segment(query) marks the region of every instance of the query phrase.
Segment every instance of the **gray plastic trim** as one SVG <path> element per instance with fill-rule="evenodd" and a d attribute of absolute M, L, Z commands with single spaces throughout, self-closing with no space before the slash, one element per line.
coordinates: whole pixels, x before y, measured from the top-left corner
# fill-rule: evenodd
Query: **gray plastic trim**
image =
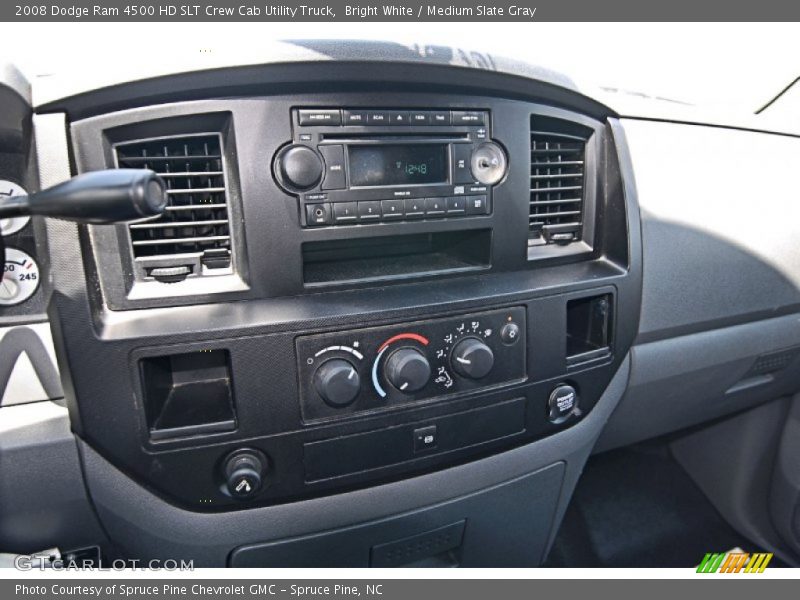
<path fill-rule="evenodd" d="M 0 551 L 12 553 L 29 553 L 52 547 L 70 549 L 104 543 L 105 538 L 86 495 L 75 439 L 71 432 L 66 408 L 60 403 L 46 401 L 0 408 L 0 519 Z"/>
<path fill-rule="evenodd" d="M 759 355 L 799 345 L 800 341 L 800 314 L 771 319 L 634 346 L 631 350 L 631 375 L 628 389 L 598 441 L 597 450 L 602 451 L 640 441 L 734 413 L 800 389 L 800 365 L 797 358 L 785 369 L 745 386 L 739 384 L 750 380 L 748 372 Z"/>
<path fill-rule="evenodd" d="M 783 430 L 778 448 L 770 493 L 770 506 L 773 523 L 784 541 L 800 556 L 800 395 L 796 395 L 790 405 L 783 426 Z"/>
<path fill-rule="evenodd" d="M 412 511 L 473 493 L 525 475 L 560 461 L 566 462 L 565 475 L 553 523 L 545 547 L 549 549 L 583 466 L 603 426 L 622 395 L 628 378 L 629 363 L 627 357 L 599 402 L 586 418 L 570 428 L 548 438 L 481 460 L 417 477 L 352 492 L 287 504 L 225 513 L 195 513 L 170 505 L 130 479 L 84 443 L 80 444 L 87 484 L 101 520 L 109 535 L 132 558 L 181 558 L 195 561 L 195 566 L 223 566 L 230 551 L 237 546 L 283 539 L 346 527 Z M 497 543 L 502 545 L 505 533 L 499 530 Z"/>
<path fill-rule="evenodd" d="M 644 255 L 642 308 L 638 344 L 800 311 L 800 247 L 797 243 L 800 220 L 800 205 L 796 200 L 800 186 L 793 176 L 800 156 L 800 138 L 709 127 L 622 119 L 632 160 L 641 212 Z"/>
<path fill-rule="evenodd" d="M 755 546 L 745 550 L 765 549 L 772 551 L 790 565 L 798 566 L 798 555 L 785 545 L 779 536 L 770 517 L 770 488 L 781 429 L 786 420 L 789 401 L 785 398 L 766 404 L 688 435 L 672 443 L 670 447 L 675 457 L 726 520 Z M 779 530 L 785 540 L 790 531 Z"/>

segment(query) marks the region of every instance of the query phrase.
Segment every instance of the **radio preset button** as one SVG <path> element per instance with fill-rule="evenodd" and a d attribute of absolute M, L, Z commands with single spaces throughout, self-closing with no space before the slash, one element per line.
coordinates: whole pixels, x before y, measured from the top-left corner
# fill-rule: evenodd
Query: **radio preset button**
<path fill-rule="evenodd" d="M 451 123 L 454 125 L 485 125 L 485 118 L 483 112 L 471 111 L 451 111 Z"/>
<path fill-rule="evenodd" d="M 318 148 L 323 157 L 325 164 L 325 177 L 322 184 L 322 190 L 344 189 L 346 180 L 345 174 L 344 155 L 344 147 L 341 145 L 320 145 Z"/>
<path fill-rule="evenodd" d="M 333 203 L 333 215 L 335 223 L 344 223 L 356 221 L 358 217 L 357 210 L 357 206 L 355 202 Z"/>
<path fill-rule="evenodd" d="M 359 111 L 343 110 L 343 124 L 347 126 L 361 126 L 367 124 L 367 117 L 365 112 Z"/>
<path fill-rule="evenodd" d="M 381 217 L 381 205 L 380 201 L 361 201 L 357 203 L 358 215 L 361 221 L 366 221 L 379 220 Z"/>
<path fill-rule="evenodd" d="M 382 200 L 381 203 L 382 215 L 384 220 L 394 220 L 401 219 L 404 215 L 404 200 Z"/>
<path fill-rule="evenodd" d="M 341 125 L 341 112 L 337 109 L 300 109 L 298 112 L 299 123 L 301 126 L 320 125 Z"/>
<path fill-rule="evenodd" d="M 322 203 L 318 204 L 314 204 L 306 205 L 306 212 L 307 224 L 310 226 L 319 226 L 328 225 L 333 222 L 331 207 L 331 205 L 327 203 Z"/>
<path fill-rule="evenodd" d="M 410 198 L 405 200 L 405 215 L 407 219 L 423 218 L 425 214 L 425 199 L 414 199 Z"/>
<path fill-rule="evenodd" d="M 465 198 L 467 202 L 466 210 L 468 215 L 485 215 L 490 213 L 490 208 L 488 198 L 486 195 L 478 195 L 476 196 L 468 196 Z"/>
<path fill-rule="evenodd" d="M 446 211 L 446 198 L 426 198 L 425 202 L 426 204 L 426 216 L 431 217 L 437 217 L 444 216 Z"/>
<path fill-rule="evenodd" d="M 457 216 L 466 214 L 466 202 L 467 198 L 460 196 L 455 196 L 447 198 L 447 206 L 446 208 L 448 216 Z"/>

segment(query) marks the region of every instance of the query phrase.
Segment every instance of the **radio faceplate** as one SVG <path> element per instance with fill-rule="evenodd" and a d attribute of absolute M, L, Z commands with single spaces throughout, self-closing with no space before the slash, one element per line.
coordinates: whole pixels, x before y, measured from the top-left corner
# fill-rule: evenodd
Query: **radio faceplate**
<path fill-rule="evenodd" d="M 281 187 L 300 199 L 300 223 L 304 228 L 337 225 L 364 225 L 402 221 L 462 218 L 492 214 L 492 188 L 480 174 L 491 172 L 493 184 L 504 177 L 507 163 L 504 151 L 491 140 L 490 111 L 326 109 L 293 109 L 292 114 L 292 143 L 281 148 L 274 158 L 273 173 Z M 485 159 L 487 155 L 494 159 L 491 163 Z M 482 151 L 491 147 L 490 154 Z"/>
<path fill-rule="evenodd" d="M 406 324 L 300 337 L 296 341 L 302 415 L 305 422 L 323 419 L 335 419 L 368 412 L 378 412 L 522 381 L 526 379 L 526 314 L 524 306 Z"/>

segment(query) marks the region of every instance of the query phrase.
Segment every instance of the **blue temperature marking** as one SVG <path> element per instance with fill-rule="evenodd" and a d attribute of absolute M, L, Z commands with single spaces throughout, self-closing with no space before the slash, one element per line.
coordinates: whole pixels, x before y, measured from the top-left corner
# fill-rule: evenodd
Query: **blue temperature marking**
<path fill-rule="evenodd" d="M 384 352 L 387 350 L 388 346 L 382 349 L 378 354 L 373 364 L 371 373 L 373 385 L 379 395 L 384 398 L 388 395 L 381 386 L 378 380 L 378 373 L 377 375 L 378 364 Z"/>

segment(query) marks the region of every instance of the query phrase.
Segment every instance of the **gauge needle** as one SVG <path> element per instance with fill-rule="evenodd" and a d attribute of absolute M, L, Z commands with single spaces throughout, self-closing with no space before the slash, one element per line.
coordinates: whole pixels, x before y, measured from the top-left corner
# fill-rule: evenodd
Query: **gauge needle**
<path fill-rule="evenodd" d="M 0 287 L 2 290 L 2 296 L 6 298 L 13 298 L 16 294 L 16 290 L 17 286 L 15 281 L 10 277 L 3 276 L 2 283 Z"/>

